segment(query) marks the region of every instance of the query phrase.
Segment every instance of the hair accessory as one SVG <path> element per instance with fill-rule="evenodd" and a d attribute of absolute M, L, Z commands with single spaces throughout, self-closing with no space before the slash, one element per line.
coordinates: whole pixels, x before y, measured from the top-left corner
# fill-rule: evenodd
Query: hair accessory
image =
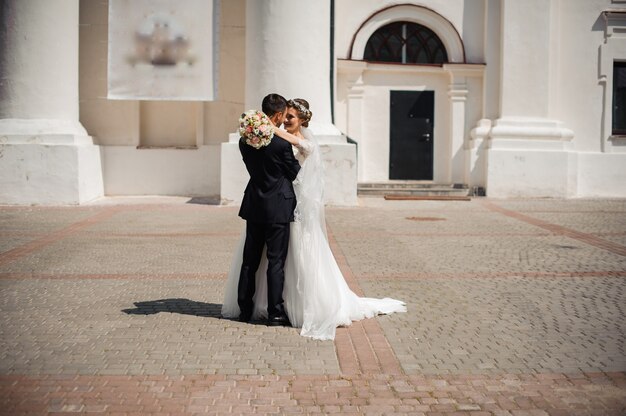
<path fill-rule="evenodd" d="M 307 122 L 311 119 L 312 113 L 310 110 L 303 105 L 298 102 L 293 100 L 289 100 L 288 102 L 288 106 L 291 107 L 295 108 L 298 112 L 300 114 L 304 117 Z"/>

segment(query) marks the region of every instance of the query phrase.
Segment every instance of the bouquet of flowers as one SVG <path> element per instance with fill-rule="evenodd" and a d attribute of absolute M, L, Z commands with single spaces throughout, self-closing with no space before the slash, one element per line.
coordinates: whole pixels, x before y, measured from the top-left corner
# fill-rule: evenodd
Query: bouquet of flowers
<path fill-rule="evenodd" d="M 239 120 L 239 133 L 243 140 L 249 145 L 257 149 L 269 145 L 274 134 L 274 129 L 268 117 L 263 112 L 256 110 L 249 110 L 242 114 Z"/>

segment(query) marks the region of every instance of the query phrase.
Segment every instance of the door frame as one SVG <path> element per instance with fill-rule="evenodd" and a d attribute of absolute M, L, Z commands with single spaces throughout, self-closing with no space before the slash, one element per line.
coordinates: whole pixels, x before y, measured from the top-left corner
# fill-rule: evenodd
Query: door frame
<path fill-rule="evenodd" d="M 435 106 L 434 111 L 436 122 L 434 136 L 438 138 L 433 145 L 433 183 L 444 184 L 452 183 L 456 171 L 470 172 L 480 183 L 485 167 L 475 166 L 483 149 L 474 150 L 469 162 L 452 156 L 465 152 L 464 147 L 470 148 L 470 131 L 480 119 L 483 103 L 485 64 L 445 64 L 441 66 L 425 65 L 401 65 L 337 59 L 337 96 L 335 107 L 337 127 L 358 144 L 358 182 L 382 182 L 389 181 L 389 121 L 390 90 L 420 91 L 432 89 L 435 93 Z M 466 101 L 472 105 L 465 105 Z"/>

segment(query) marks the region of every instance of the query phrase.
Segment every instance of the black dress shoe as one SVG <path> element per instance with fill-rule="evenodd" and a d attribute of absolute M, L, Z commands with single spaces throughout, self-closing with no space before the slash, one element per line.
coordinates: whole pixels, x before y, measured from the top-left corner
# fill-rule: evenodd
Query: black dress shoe
<path fill-rule="evenodd" d="M 250 322 L 252 313 L 244 313 L 242 312 L 238 318 L 238 321 L 241 322 L 246 322 L 244 323 Z"/>
<path fill-rule="evenodd" d="M 279 315 L 268 319 L 267 324 L 269 326 L 289 326 L 291 325 L 289 320 L 287 316 L 285 315 Z"/>

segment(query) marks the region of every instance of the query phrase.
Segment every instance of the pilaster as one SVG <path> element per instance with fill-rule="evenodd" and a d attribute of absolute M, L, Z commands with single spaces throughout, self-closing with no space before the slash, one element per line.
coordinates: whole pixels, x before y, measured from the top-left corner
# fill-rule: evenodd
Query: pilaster
<path fill-rule="evenodd" d="M 565 197 L 574 195 L 576 179 L 571 173 L 575 159 L 570 152 L 574 133 L 560 121 L 552 118 L 551 104 L 555 91 L 553 65 L 558 62 L 558 44 L 554 38 L 558 32 L 553 26 L 559 22 L 552 15 L 558 11 L 553 0 L 530 0 L 522 2 L 511 0 L 502 0 L 500 71 L 501 86 L 500 93 L 500 113 L 498 118 L 492 122 L 488 133 L 483 132 L 487 123 L 481 121 L 473 133 L 474 137 L 483 139 L 488 137 L 487 192 L 490 196 L 502 197 L 517 196 L 530 197 L 553 196 Z"/>
<path fill-rule="evenodd" d="M 103 195 L 103 188 L 99 146 L 93 146 L 93 141 L 79 121 L 78 77 L 79 0 L 6 0 L 3 5 L 4 49 L 0 56 L 0 65 L 3 69 L 3 81 L 0 85 L 0 152 L 3 156 L 3 162 L 0 166 L 0 203 L 13 204 L 79 204 Z"/>
<path fill-rule="evenodd" d="M 465 148 L 467 147 L 465 143 L 465 109 L 468 92 L 464 77 L 457 77 L 449 87 L 448 91 L 451 120 L 450 131 L 451 139 L 450 143 L 451 149 L 450 155 L 451 161 L 450 178 L 451 183 L 467 184 Z"/>
<path fill-rule="evenodd" d="M 363 138 L 363 102 L 365 87 L 363 79 L 366 63 L 359 61 L 345 61 L 342 65 L 341 72 L 346 78 L 348 86 L 347 103 L 347 136 L 358 143 Z M 357 154 L 358 166 L 358 180 L 364 180 L 364 176 L 365 154 L 367 150 L 365 147 L 360 147 Z"/>
<path fill-rule="evenodd" d="M 480 78 L 484 76 L 485 67 L 479 65 L 457 64 L 444 65 L 444 70 L 449 74 L 450 82 L 448 89 L 450 120 L 450 124 L 449 128 L 450 134 L 450 151 L 449 149 L 450 159 L 449 178 L 446 182 L 469 185 L 471 184 L 482 185 L 480 180 L 471 181 L 471 174 L 475 167 L 473 163 L 476 159 L 475 155 L 471 154 L 472 145 L 470 136 L 467 135 L 466 118 L 467 111 L 466 104 L 469 91 L 469 85 L 472 77 Z"/>

